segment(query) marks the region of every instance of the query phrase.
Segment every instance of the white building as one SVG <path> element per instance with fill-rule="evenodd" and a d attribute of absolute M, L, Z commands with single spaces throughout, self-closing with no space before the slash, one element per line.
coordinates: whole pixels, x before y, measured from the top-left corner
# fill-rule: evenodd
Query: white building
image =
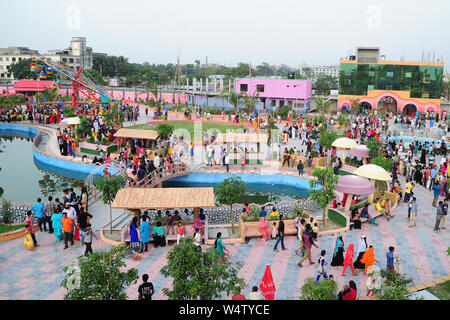
<path fill-rule="evenodd" d="M 25 47 L 10 47 L 6 48 L 0 48 L 0 80 L 8 80 L 13 79 L 13 75 L 8 73 L 8 66 L 15 63 L 19 62 L 25 59 L 29 59 L 39 51 L 35 50 L 31 50 Z"/>
<path fill-rule="evenodd" d="M 47 53 L 42 55 L 48 58 L 72 68 L 78 70 L 82 67 L 86 69 L 91 69 L 93 66 L 93 55 L 92 48 L 86 46 L 86 37 L 73 37 L 71 41 L 70 47 L 64 50 L 51 50 Z M 0 48 L 0 80 L 15 80 L 13 74 L 8 73 L 7 67 L 12 64 L 20 61 L 23 59 L 30 59 L 39 52 L 36 50 L 31 50 L 25 47 L 9 47 L 7 48 Z"/>
<path fill-rule="evenodd" d="M 312 79 L 316 79 L 321 74 L 339 78 L 339 66 L 337 65 L 325 66 L 315 66 L 313 65 L 311 66 L 304 64 L 298 66 L 299 73 L 300 75 L 305 76 Z"/>

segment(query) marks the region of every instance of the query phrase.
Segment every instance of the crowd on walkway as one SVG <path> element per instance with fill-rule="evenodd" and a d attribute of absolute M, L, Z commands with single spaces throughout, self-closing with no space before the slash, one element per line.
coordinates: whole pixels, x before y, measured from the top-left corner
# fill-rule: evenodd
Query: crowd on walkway
<path fill-rule="evenodd" d="M 27 233 L 25 237 L 24 244 L 28 249 L 33 250 L 39 246 L 35 233 L 36 223 L 33 221 L 37 220 L 37 225 L 40 231 L 54 234 L 56 241 L 64 243 L 64 250 L 69 248 L 69 242 L 71 246 L 75 245 L 75 240 L 80 242 L 80 246 L 85 246 L 85 256 L 93 252 L 92 247 L 93 238 L 98 239 L 97 235 L 92 230 L 92 226 L 90 222 L 93 217 L 88 211 L 88 196 L 86 188 L 82 187 L 80 195 L 77 195 L 73 188 L 64 189 L 61 199 L 50 196 L 44 205 L 41 198 L 38 198 L 36 202 L 27 212 L 26 225 L 26 229 Z"/>

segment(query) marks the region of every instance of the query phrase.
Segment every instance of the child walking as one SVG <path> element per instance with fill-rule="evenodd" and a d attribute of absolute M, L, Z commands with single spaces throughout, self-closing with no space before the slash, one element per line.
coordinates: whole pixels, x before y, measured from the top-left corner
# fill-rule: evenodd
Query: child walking
<path fill-rule="evenodd" d="M 84 232 L 82 236 L 81 243 L 84 243 L 85 247 L 86 245 L 85 254 L 83 255 L 87 256 L 89 252 L 90 253 L 93 253 L 92 246 L 92 237 L 93 235 L 98 242 L 98 238 L 92 230 L 91 228 L 91 224 L 89 222 L 86 226 L 86 230 Z"/>

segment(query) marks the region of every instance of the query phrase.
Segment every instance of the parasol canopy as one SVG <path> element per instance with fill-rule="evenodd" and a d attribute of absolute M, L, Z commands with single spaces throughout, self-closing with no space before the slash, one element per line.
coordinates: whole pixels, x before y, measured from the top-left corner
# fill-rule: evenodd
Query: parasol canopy
<path fill-rule="evenodd" d="M 333 147 L 341 148 L 346 149 L 351 149 L 357 146 L 357 144 L 355 140 L 349 138 L 343 137 L 335 140 L 332 144 Z"/>
<path fill-rule="evenodd" d="M 386 170 L 379 166 L 374 164 L 366 164 L 356 169 L 353 173 L 353 174 L 358 175 L 358 176 L 367 178 L 382 181 L 388 181 L 392 180 L 392 178 L 388 172 Z"/>
<path fill-rule="evenodd" d="M 78 125 L 80 124 L 80 119 L 77 117 L 69 117 L 71 118 L 66 118 L 60 121 L 59 125 L 61 126 L 65 126 Z"/>
<path fill-rule="evenodd" d="M 360 176 L 352 175 L 346 175 L 344 176 L 339 176 L 337 185 L 336 186 L 336 191 L 344 193 L 359 195 L 367 195 L 371 194 L 375 192 L 375 188 L 370 181 L 366 178 Z"/>
<path fill-rule="evenodd" d="M 370 158 L 369 151 L 370 153 L 370 149 L 365 145 L 358 145 L 352 149 L 347 153 L 351 156 L 363 158 Z"/>
<path fill-rule="evenodd" d="M 264 275 L 260 284 L 259 287 L 263 296 L 265 297 L 265 300 L 274 300 L 275 291 L 276 291 L 275 285 L 273 281 L 273 275 L 272 277 L 271 269 L 269 265 L 267 265 L 265 271 Z"/>

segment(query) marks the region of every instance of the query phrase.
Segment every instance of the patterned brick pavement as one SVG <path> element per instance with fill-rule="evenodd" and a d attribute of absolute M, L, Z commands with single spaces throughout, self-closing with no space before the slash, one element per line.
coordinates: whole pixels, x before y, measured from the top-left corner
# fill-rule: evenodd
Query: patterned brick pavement
<path fill-rule="evenodd" d="M 367 236 L 368 243 L 374 246 L 376 258 L 383 269 L 386 264 L 386 253 L 389 246 L 393 245 L 400 260 L 400 270 L 413 279 L 415 285 L 431 281 L 450 274 L 450 263 L 446 250 L 450 243 L 450 235 L 447 229 L 434 234 L 435 210 L 432 206 L 432 193 L 418 185 L 415 191 L 418 201 L 419 212 L 416 228 L 408 228 L 407 205 L 402 203 L 396 211 L 394 220 L 388 221 L 382 217 L 377 218 L 378 226 L 363 225 L 362 230 L 352 230 L 344 234 L 345 247 L 352 242 L 357 248 L 358 240 L 363 233 Z M 56 241 L 53 235 L 37 232 L 37 238 L 40 245 L 35 251 L 28 251 L 23 245 L 23 238 L 0 243 L 0 299 L 38 300 L 51 299 L 63 299 L 65 292 L 59 285 L 64 277 L 63 267 L 76 261 L 76 257 L 84 253 L 84 249 L 78 244 L 63 251 L 63 244 Z M 244 263 L 239 275 L 245 278 L 248 285 L 243 294 L 248 294 L 252 285 L 259 285 L 267 263 L 271 266 L 277 292 L 276 299 L 297 299 L 301 293 L 301 287 L 306 277 L 314 276 L 315 266 L 307 266 L 307 262 L 302 269 L 296 265 L 300 257 L 295 254 L 294 250 L 298 245 L 298 240 L 292 236 L 285 239 L 286 251 L 273 252 L 274 241 L 264 242 L 259 238 L 253 238 L 247 243 L 227 246 L 233 259 Z M 167 253 L 170 247 L 156 248 L 151 247 L 142 261 L 128 260 L 127 267 L 137 267 L 139 274 L 148 273 L 154 285 L 156 299 L 166 299 L 161 288 L 172 286 L 170 281 L 158 272 L 166 262 Z M 345 277 L 340 276 L 343 267 L 327 267 L 328 272 L 334 275 L 340 288 L 351 279 L 357 283 L 359 297 L 365 295 L 367 276 L 361 273 L 355 278 L 348 270 Z M 313 248 L 312 252 L 313 260 L 317 259 L 318 252 L 323 249 L 327 250 L 326 260 L 330 263 L 335 241 L 335 235 L 321 236 L 318 242 L 319 249 Z M 130 299 L 136 299 L 140 280 L 126 291 Z M 96 240 L 93 245 L 94 250 L 107 250 L 110 246 Z"/>

